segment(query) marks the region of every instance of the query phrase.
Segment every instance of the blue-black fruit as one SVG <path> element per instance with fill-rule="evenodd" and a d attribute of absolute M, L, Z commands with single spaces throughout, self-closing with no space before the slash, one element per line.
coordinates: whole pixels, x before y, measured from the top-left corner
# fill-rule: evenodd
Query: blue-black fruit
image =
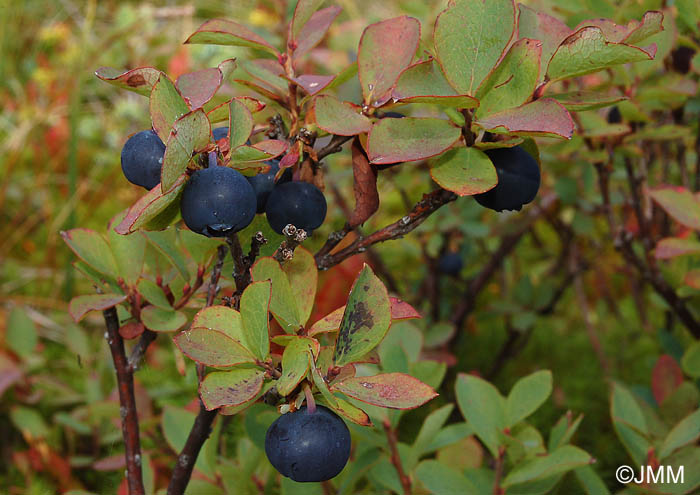
<path fill-rule="evenodd" d="M 265 209 L 268 222 L 275 232 L 281 233 L 286 225 L 291 224 L 304 230 L 309 234 L 324 222 L 327 211 L 327 204 L 323 194 L 315 185 L 305 182 L 285 182 L 274 187 L 268 198 Z"/>
<path fill-rule="evenodd" d="M 540 184 L 540 170 L 537 162 L 521 145 L 510 148 L 500 148 L 484 151 L 497 169 L 498 183 L 492 190 L 474 196 L 477 202 L 483 206 L 499 212 L 505 210 L 521 210 L 522 206 L 532 201 L 537 194 Z"/>
<path fill-rule="evenodd" d="M 254 176 L 247 177 L 255 192 L 257 200 L 257 213 L 261 213 L 265 212 L 265 208 L 270 194 L 275 186 L 275 177 L 279 170 L 279 160 L 273 160 L 266 163 L 271 167 L 267 173 L 260 173 Z M 277 183 L 280 184 L 291 180 L 291 169 L 287 168 L 283 173 Z"/>
<path fill-rule="evenodd" d="M 255 215 L 256 197 L 252 187 L 243 175 L 233 169 L 223 166 L 216 166 L 196 171 L 184 187 L 181 203 L 181 212 L 183 220 L 190 230 L 211 237 L 222 237 L 241 230 L 250 224 Z"/>
<path fill-rule="evenodd" d="M 617 124 L 622 123 L 622 116 L 618 106 L 614 106 L 608 113 L 606 119 L 609 124 Z"/>
<path fill-rule="evenodd" d="M 162 164 L 165 151 L 165 145 L 153 130 L 144 130 L 133 135 L 127 140 L 122 149 L 121 154 L 121 164 L 123 172 L 128 181 L 136 185 L 138 185 L 150 190 L 160 183 Z"/>
<path fill-rule="evenodd" d="M 444 254 L 439 258 L 437 267 L 438 271 L 447 275 L 458 275 L 461 271 L 463 266 L 463 262 L 462 258 L 458 252 L 450 252 Z"/>
<path fill-rule="evenodd" d="M 327 407 L 317 405 L 315 413 L 309 413 L 305 405 L 295 412 L 281 415 L 267 430 L 265 441 L 265 450 L 270 463 L 284 476 L 298 482 L 319 482 L 328 480 L 339 474 L 347 463 L 350 454 L 351 442 L 349 430 L 343 420 Z"/>
<path fill-rule="evenodd" d="M 228 137 L 229 131 L 229 127 L 219 127 L 214 129 L 213 128 L 212 134 L 215 142 L 216 141 L 217 142 L 222 139 L 226 137 Z"/>

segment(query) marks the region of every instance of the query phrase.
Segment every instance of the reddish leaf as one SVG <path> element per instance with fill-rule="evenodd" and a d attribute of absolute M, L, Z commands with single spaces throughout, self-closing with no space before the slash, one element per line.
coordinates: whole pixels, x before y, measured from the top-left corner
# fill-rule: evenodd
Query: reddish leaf
<path fill-rule="evenodd" d="M 671 259 L 679 256 L 690 255 L 696 255 L 700 254 L 700 242 L 693 239 L 671 238 L 665 238 L 658 242 L 654 251 L 656 259 Z"/>
<path fill-rule="evenodd" d="M 256 82 L 271 91 L 281 94 L 286 94 L 288 90 L 288 83 L 285 77 L 284 69 L 277 61 L 266 59 L 256 59 L 258 60 L 246 61 L 241 62 L 241 67 L 252 77 L 258 81 Z"/>
<path fill-rule="evenodd" d="M 392 321 L 400 320 L 413 319 L 418 319 L 422 318 L 420 314 L 408 303 L 398 298 L 394 297 L 390 297 L 391 313 Z"/>
<path fill-rule="evenodd" d="M 123 325 L 119 329 L 119 333 L 122 338 L 129 340 L 134 339 L 140 336 L 144 332 L 145 328 L 143 324 L 137 321 L 133 321 Z"/>
<path fill-rule="evenodd" d="M 364 31 L 360 40 L 358 51 L 358 72 L 365 103 L 380 106 L 390 99 L 392 88 L 401 73 L 410 63 L 417 49 L 420 38 L 420 24 L 417 19 L 406 16 L 402 16 L 370 25 Z"/>
<path fill-rule="evenodd" d="M 147 223 L 151 220 L 157 219 L 158 215 L 164 213 L 167 208 L 177 199 L 186 179 L 186 174 L 179 177 L 171 191 L 164 195 L 161 192 L 161 185 L 159 184 L 154 188 L 138 200 L 128 211 L 121 223 L 114 228 L 115 232 L 124 235 L 131 233 L 141 226 Z"/>
<path fill-rule="evenodd" d="M 316 46 L 323 38 L 326 34 L 329 28 L 342 9 L 337 6 L 330 6 L 314 13 L 294 38 L 296 45 L 293 54 L 294 58 L 299 58 Z"/>
<path fill-rule="evenodd" d="M 207 115 L 211 123 L 215 123 L 229 120 L 229 110 L 230 100 L 219 105 L 218 105 L 208 112 Z M 233 99 L 238 100 L 252 113 L 256 113 L 262 110 L 266 107 L 265 103 L 252 97 L 246 96 L 233 97 Z"/>
<path fill-rule="evenodd" d="M 12 360 L 4 354 L 0 354 L 0 398 L 7 389 L 22 378 L 23 374 L 22 369 Z"/>
<path fill-rule="evenodd" d="M 700 200 L 690 191 L 682 187 L 666 186 L 660 186 L 648 192 L 651 197 L 657 203 L 665 210 L 667 214 L 680 223 L 694 230 L 700 230 Z"/>
<path fill-rule="evenodd" d="M 308 21 L 321 6 L 325 0 L 298 0 L 294 12 L 291 23 L 290 36 L 291 40 L 296 40 L 300 32 Z"/>
<path fill-rule="evenodd" d="M 363 410 L 344 400 L 337 397 L 335 399 L 335 404 L 329 404 L 330 407 L 337 413 L 346 419 L 361 426 L 372 426 L 373 424 L 368 415 Z"/>
<path fill-rule="evenodd" d="M 181 95 L 173 83 L 165 74 L 161 74 L 158 80 L 154 85 L 150 94 L 149 107 L 153 128 L 163 142 L 167 142 L 172 127 L 176 120 L 180 118 L 189 112 L 189 108 Z"/>
<path fill-rule="evenodd" d="M 309 330 L 307 335 L 312 336 L 317 334 L 337 331 L 340 327 L 345 309 L 345 306 L 342 306 L 327 315 L 313 324 Z M 421 318 L 421 315 L 408 303 L 396 297 L 389 297 L 391 308 L 391 317 L 392 321 Z"/>
<path fill-rule="evenodd" d="M 429 103 L 465 109 L 473 108 L 478 106 L 478 100 L 468 95 L 459 95 L 446 80 L 438 64 L 433 59 L 414 64 L 404 70 L 399 77 L 392 91 L 392 97 L 404 103 Z"/>
<path fill-rule="evenodd" d="M 225 333 L 206 328 L 193 328 L 183 331 L 172 339 L 176 345 L 189 358 L 201 364 L 216 367 L 229 367 L 243 363 L 255 363 L 255 358 L 251 352 Z"/>
<path fill-rule="evenodd" d="M 354 138 L 352 145 L 352 152 L 353 174 L 354 181 L 353 188 L 355 199 L 355 206 L 347 222 L 352 229 L 362 224 L 379 209 L 379 195 L 377 189 L 377 173 L 376 169 L 370 166 L 368 159 L 357 138 Z"/>
<path fill-rule="evenodd" d="M 244 26 L 232 21 L 221 19 L 213 19 L 202 24 L 185 42 L 187 44 L 208 44 L 223 45 L 242 46 L 265 50 L 278 57 L 279 52 L 263 38 Z"/>
<path fill-rule="evenodd" d="M 251 81 L 239 79 L 235 79 L 234 82 L 235 82 L 253 90 L 261 95 L 279 103 L 284 103 L 284 98 L 277 93 L 273 90 Z"/>
<path fill-rule="evenodd" d="M 190 73 L 184 74 L 177 79 L 175 84 L 190 109 L 194 110 L 201 107 L 211 99 L 219 88 L 223 80 L 223 76 L 221 72 L 218 68 L 210 68 Z"/>
<path fill-rule="evenodd" d="M 683 381 L 683 373 L 678 363 L 670 355 L 664 354 L 659 357 L 652 372 L 651 383 L 651 389 L 657 404 L 661 404 L 666 398 L 670 396 L 673 392 Z"/>
<path fill-rule="evenodd" d="M 519 4 L 518 31 L 519 29 L 518 38 L 528 38 L 540 40 L 542 44 L 541 66 L 540 75 L 543 76 L 546 68 L 553 54 L 564 39 L 568 37 L 573 31 L 561 21 L 547 14 L 537 12 L 522 4 Z"/>
<path fill-rule="evenodd" d="M 685 274 L 684 283 L 688 286 L 697 290 L 700 290 L 700 270 L 692 270 Z"/>
<path fill-rule="evenodd" d="M 438 396 L 432 388 L 414 377 L 401 373 L 390 373 L 372 376 L 356 377 L 349 378 L 340 383 L 335 383 L 331 386 L 331 390 L 341 392 L 348 396 L 373 405 L 395 409 L 413 409 Z"/>
<path fill-rule="evenodd" d="M 254 368 L 245 368 L 219 372 L 214 372 L 207 375 L 200 385 L 200 395 L 207 410 L 212 410 L 222 406 L 235 406 L 246 402 L 257 395 L 263 385 L 264 379 L 264 374 L 261 370 Z"/>
<path fill-rule="evenodd" d="M 499 133 L 510 133 L 518 135 L 542 135 L 570 139 L 573 133 L 574 126 L 572 118 L 566 109 L 558 101 L 548 98 L 544 98 L 515 108 L 496 113 L 476 122 L 480 126 L 489 131 Z"/>
<path fill-rule="evenodd" d="M 126 300 L 126 296 L 118 294 L 95 294 L 93 295 L 89 295 L 77 296 L 70 301 L 69 308 L 69 313 L 74 320 L 76 322 L 80 321 L 86 313 L 95 310 L 99 310 L 99 311 L 111 308 Z"/>
<path fill-rule="evenodd" d="M 461 136 L 461 129 L 446 120 L 431 118 L 409 118 L 398 119 L 383 119 L 374 124 L 369 134 L 367 143 L 368 153 L 371 163 L 378 164 L 384 164 L 420 160 L 434 156 L 450 148 Z"/>
<path fill-rule="evenodd" d="M 300 155 L 298 149 L 294 148 L 282 158 L 279 164 L 280 169 L 288 168 L 294 166 L 299 161 Z"/>
<path fill-rule="evenodd" d="M 107 67 L 101 67 L 95 73 L 97 77 L 106 82 L 122 88 L 134 91 L 145 96 L 149 96 L 153 86 L 161 75 L 162 72 L 152 67 L 143 67 L 130 70 L 123 72 L 113 68 Z"/>
<path fill-rule="evenodd" d="M 348 136 L 369 132 L 372 126 L 370 120 L 362 114 L 359 108 L 347 102 L 343 102 L 330 95 L 320 95 L 315 100 L 315 112 L 316 122 L 319 127 L 329 133 Z"/>
<path fill-rule="evenodd" d="M 296 83 L 308 94 L 312 96 L 318 93 L 327 87 L 335 78 L 335 76 L 313 75 L 301 75 L 291 80 Z"/>

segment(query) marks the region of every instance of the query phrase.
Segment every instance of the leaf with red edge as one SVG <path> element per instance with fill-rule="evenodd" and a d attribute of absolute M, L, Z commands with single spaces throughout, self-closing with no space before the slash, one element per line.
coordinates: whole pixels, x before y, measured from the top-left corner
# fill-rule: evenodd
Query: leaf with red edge
<path fill-rule="evenodd" d="M 208 112 L 207 115 L 211 123 L 216 123 L 229 120 L 229 107 L 231 100 L 228 101 L 219 105 L 218 105 Z M 251 113 L 256 113 L 262 110 L 266 107 L 265 103 L 255 98 L 247 96 L 240 96 L 232 98 L 242 103 Z"/>
<path fill-rule="evenodd" d="M 360 40 L 357 57 L 358 65 L 358 72 L 365 103 L 380 106 L 391 98 L 391 90 L 401 73 L 411 62 L 416 52 L 420 38 L 420 24 L 417 19 L 406 16 L 402 16 L 372 24 L 365 29 Z"/>
<path fill-rule="evenodd" d="M 195 315 L 191 325 L 194 328 L 200 327 L 217 330 L 227 335 L 240 343 L 245 342 L 245 338 L 241 316 L 239 312 L 230 307 L 219 305 L 214 305 L 202 309 Z"/>
<path fill-rule="evenodd" d="M 282 265 L 282 269 L 286 275 L 289 281 L 291 289 L 299 311 L 300 323 L 303 325 L 308 321 L 314 304 L 317 287 L 318 272 L 313 254 L 303 247 L 298 247 L 294 253 L 294 257 Z"/>
<path fill-rule="evenodd" d="M 687 189 L 682 187 L 666 186 L 662 186 L 652 189 L 648 193 L 655 202 L 665 210 L 668 215 L 678 222 L 694 230 L 700 230 L 700 199 Z"/>
<path fill-rule="evenodd" d="M 280 325 L 286 333 L 293 334 L 302 326 L 296 301 L 287 276 L 275 259 L 271 257 L 263 257 L 258 259 L 251 269 L 252 277 L 254 281 L 272 280 L 272 292 L 270 304 L 270 310 L 273 314 Z"/>
<path fill-rule="evenodd" d="M 75 322 L 79 322 L 89 311 L 100 311 L 111 308 L 126 300 L 126 296 L 118 294 L 95 294 L 93 295 L 84 295 L 75 297 L 70 301 L 69 308 L 69 313 Z"/>
<path fill-rule="evenodd" d="M 176 120 L 167 140 L 161 173 L 161 189 L 167 193 L 175 187 L 181 175 L 185 172 L 194 152 L 203 150 L 210 143 L 211 126 L 203 110 L 199 108 Z"/>
<path fill-rule="evenodd" d="M 180 333 L 173 338 L 174 344 L 187 356 L 198 363 L 208 366 L 219 367 L 229 367 L 243 363 L 255 363 L 255 356 L 238 342 L 224 333 L 216 330 L 205 328 L 191 328 Z"/>
<path fill-rule="evenodd" d="M 175 84 L 180 93 L 191 110 L 200 108 L 212 98 L 221 85 L 224 77 L 218 68 L 208 68 L 202 70 L 181 75 L 176 81 Z"/>
<path fill-rule="evenodd" d="M 208 44 L 234 46 L 241 46 L 264 50 L 269 52 L 276 56 L 279 56 L 279 52 L 263 38 L 248 28 L 238 23 L 229 20 L 219 19 L 215 19 L 204 22 L 185 42 L 185 44 Z"/>
<path fill-rule="evenodd" d="M 254 121 L 251 113 L 243 102 L 233 99 L 229 103 L 229 145 L 231 150 L 246 143 L 252 133 L 254 126 Z"/>
<path fill-rule="evenodd" d="M 568 93 L 561 93 L 550 96 L 558 101 L 569 111 L 579 111 L 592 110 L 614 105 L 629 98 L 619 95 L 610 95 L 605 93 L 601 93 L 586 91 L 576 91 Z"/>
<path fill-rule="evenodd" d="M 565 108 L 557 101 L 549 98 L 544 98 L 521 106 L 493 114 L 474 123 L 488 131 L 496 133 L 508 133 L 523 136 L 540 136 L 561 137 L 570 139 L 573 134 L 574 126 L 571 116 Z"/>
<path fill-rule="evenodd" d="M 299 34 L 301 32 L 305 25 L 323 4 L 326 0 L 298 0 L 294 12 L 291 23 L 290 36 L 290 40 L 296 40 L 300 37 Z"/>
<path fill-rule="evenodd" d="M 294 38 L 296 43 L 296 47 L 293 52 L 293 57 L 297 59 L 304 55 L 312 49 L 323 39 L 331 25 L 342 10 L 339 6 L 331 6 L 318 11 L 313 14 Z"/>
<path fill-rule="evenodd" d="M 121 223 L 114 228 L 115 232 L 125 235 L 135 231 L 142 226 L 150 225 L 150 222 L 157 221 L 161 215 L 165 215 L 173 205 L 178 205 L 177 201 L 184 186 L 186 179 L 186 174 L 182 174 L 177 180 L 170 192 L 162 195 L 161 188 L 161 183 L 138 200 L 128 211 Z"/>
<path fill-rule="evenodd" d="M 246 80 L 236 79 L 233 81 L 252 90 L 265 97 L 277 102 L 282 105 L 286 105 L 285 98 L 273 90 L 265 87 L 255 82 Z"/>
<path fill-rule="evenodd" d="M 101 67 L 94 73 L 98 78 L 102 80 L 118 87 L 136 92 L 145 96 L 149 96 L 153 86 L 161 75 L 161 71 L 152 67 L 143 67 L 125 71 L 121 71 L 110 67 Z"/>
<path fill-rule="evenodd" d="M 654 251 L 655 257 L 658 259 L 670 259 L 681 256 L 692 255 L 696 255 L 700 254 L 700 242 L 694 239 L 674 238 L 664 238 L 658 242 Z"/>
<path fill-rule="evenodd" d="M 421 406 L 439 395 L 432 388 L 414 377 L 401 373 L 389 373 L 370 376 L 348 378 L 341 383 L 334 382 L 331 387 L 331 391 L 338 391 L 348 396 L 369 404 L 394 409 L 411 409 Z"/>
<path fill-rule="evenodd" d="M 129 340 L 134 339 L 140 336 L 145 330 L 145 326 L 139 322 L 133 321 L 122 325 L 119 329 L 119 333 L 122 338 Z"/>
<path fill-rule="evenodd" d="M 277 157 L 286 151 L 287 143 L 279 140 L 264 140 L 252 146 L 242 145 L 233 150 L 231 156 L 232 166 L 238 169 L 267 167 L 266 163 L 259 162 L 266 162 Z"/>
<path fill-rule="evenodd" d="M 182 96 L 172 82 L 166 75 L 161 73 L 160 77 L 154 85 L 150 94 L 150 112 L 153 128 L 163 142 L 167 141 L 172 127 L 175 121 L 185 115 L 190 111 Z"/>
<path fill-rule="evenodd" d="M 249 75 L 255 79 L 257 83 L 269 90 L 283 95 L 288 92 L 288 83 L 285 77 L 284 69 L 277 61 L 266 59 L 259 59 L 248 61 L 242 61 L 241 66 Z"/>
<path fill-rule="evenodd" d="M 147 329 L 157 332 L 173 332 L 178 330 L 184 326 L 187 322 L 187 317 L 183 312 L 172 309 L 168 310 L 152 306 L 145 306 L 141 312 L 141 320 Z"/>
<path fill-rule="evenodd" d="M 312 75 L 301 75 L 291 80 L 299 85 L 307 94 L 312 96 L 318 93 L 327 87 L 334 80 L 336 76 Z"/>
<path fill-rule="evenodd" d="M 658 11 L 649 11 L 644 14 L 642 21 L 636 24 L 636 25 L 621 41 L 627 44 L 635 45 L 664 30 L 663 26 L 664 14 Z M 631 23 L 630 25 L 635 25 L 635 23 Z"/>
<path fill-rule="evenodd" d="M 340 327 L 345 309 L 345 306 L 342 306 L 327 315 L 313 324 L 307 334 L 311 336 L 322 333 L 327 333 L 337 331 Z M 389 297 L 391 308 L 391 316 L 392 322 L 396 321 L 421 318 L 421 315 L 408 303 L 396 297 Z"/>
<path fill-rule="evenodd" d="M 317 125 L 322 129 L 332 134 L 348 136 L 369 132 L 372 126 L 370 120 L 362 114 L 360 108 L 348 102 L 342 102 L 333 96 L 329 95 L 321 95 L 315 98 L 315 116 Z"/>
<path fill-rule="evenodd" d="M 371 167 L 364 150 L 360 144 L 359 139 L 355 138 L 352 144 L 353 184 L 353 190 L 355 198 L 355 206 L 348 220 L 348 224 L 352 229 L 362 224 L 374 214 L 379 209 L 379 196 L 377 188 L 377 173 L 376 168 Z"/>
<path fill-rule="evenodd" d="M 446 80 L 437 62 L 432 59 L 414 64 L 406 68 L 400 75 L 392 92 L 392 97 L 402 103 L 427 103 L 466 109 L 477 107 L 479 103 L 477 99 L 471 96 L 458 94 Z"/>
<path fill-rule="evenodd" d="M 439 157 L 432 163 L 430 173 L 433 180 L 443 188 L 462 196 L 467 196 L 485 192 L 496 186 L 498 182 L 498 177 L 494 165 L 485 153 L 473 147 L 466 147 L 460 146 L 450 150 Z"/>
<path fill-rule="evenodd" d="M 99 272 L 116 278 L 119 274 L 118 267 L 108 243 L 102 235 L 90 229 L 77 228 L 66 231 L 62 231 L 61 236 L 70 249 L 82 260 L 87 264 Z"/>
<path fill-rule="evenodd" d="M 242 368 L 228 371 L 212 372 L 205 377 L 200 386 L 200 396 L 204 405 L 207 410 L 212 410 L 222 406 L 233 406 L 244 403 L 256 396 L 262 387 L 264 380 L 264 373 L 260 370 L 256 368 Z"/>
<path fill-rule="evenodd" d="M 671 395 L 674 391 L 683 381 L 683 373 L 680 366 L 673 357 L 667 354 L 663 354 L 658 359 L 652 372 L 651 383 L 651 389 L 657 404 L 661 404 L 665 399 Z"/>
<path fill-rule="evenodd" d="M 264 140 L 256 143 L 253 147 L 266 153 L 270 155 L 270 159 L 275 158 L 279 156 L 286 151 L 288 146 L 287 141 L 281 140 L 275 140 L 272 139 L 268 140 Z"/>
<path fill-rule="evenodd" d="M 540 40 L 542 45 L 540 79 L 543 77 L 550 59 L 562 41 L 574 32 L 565 24 L 561 21 L 547 14 L 538 12 L 523 4 L 519 4 L 518 30 L 518 38 L 527 38 Z"/>
<path fill-rule="evenodd" d="M 434 41 L 437 58 L 448 81 L 461 94 L 473 95 L 483 80 L 494 67 L 506 49 L 513 35 L 515 28 L 515 7 L 512 0 L 466 1 L 462 0 L 450 4 L 437 18 L 434 31 Z"/>
<path fill-rule="evenodd" d="M 408 303 L 404 301 L 399 298 L 394 297 L 390 297 L 391 313 L 392 322 L 393 321 L 412 319 L 418 319 L 422 318 L 418 311 L 414 308 Z"/>
<path fill-rule="evenodd" d="M 398 119 L 383 119 L 374 124 L 369 134 L 367 146 L 370 162 L 376 164 L 387 164 L 425 159 L 440 154 L 454 145 L 461 136 L 461 129 L 447 120 L 432 118 L 409 118 Z"/>
<path fill-rule="evenodd" d="M 285 348 L 282 358 L 282 374 L 278 379 L 276 385 L 278 391 L 280 395 L 285 396 L 289 395 L 305 377 L 309 370 L 309 366 L 312 361 L 311 349 L 307 337 L 288 336 L 291 340 Z"/>

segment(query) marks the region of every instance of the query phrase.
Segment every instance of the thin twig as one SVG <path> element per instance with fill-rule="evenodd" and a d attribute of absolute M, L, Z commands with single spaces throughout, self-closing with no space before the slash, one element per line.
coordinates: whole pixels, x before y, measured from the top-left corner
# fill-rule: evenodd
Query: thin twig
<path fill-rule="evenodd" d="M 403 489 L 404 495 L 411 495 L 411 481 L 404 470 L 398 450 L 398 439 L 395 430 L 391 427 L 391 423 L 388 419 L 383 421 L 383 427 L 385 431 L 391 453 L 391 461 L 396 470 Z"/>
<path fill-rule="evenodd" d="M 336 153 L 342 151 L 342 145 L 352 139 L 355 136 L 344 136 L 334 135 L 328 145 L 327 145 L 316 153 L 317 157 L 317 161 L 319 162 L 327 156 L 331 154 Z"/>
<path fill-rule="evenodd" d="M 226 246 L 220 245 L 217 249 L 217 260 L 212 271 L 207 292 L 207 298 L 206 305 L 207 307 L 212 306 L 219 289 L 218 285 L 221 274 L 227 251 Z"/>

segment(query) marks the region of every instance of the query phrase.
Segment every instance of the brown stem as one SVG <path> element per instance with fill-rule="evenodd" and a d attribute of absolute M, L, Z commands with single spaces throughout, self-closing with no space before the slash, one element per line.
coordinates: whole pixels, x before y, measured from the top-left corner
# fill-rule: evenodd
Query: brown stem
<path fill-rule="evenodd" d="M 334 135 L 328 145 L 327 145 L 316 153 L 318 162 L 320 161 L 328 155 L 342 151 L 342 145 L 353 138 L 355 136 L 344 136 Z"/>
<path fill-rule="evenodd" d="M 138 369 L 147 349 L 152 342 L 156 340 L 158 333 L 147 329 L 146 328 L 141 335 L 138 342 L 132 349 L 128 359 L 129 368 L 133 372 Z"/>
<path fill-rule="evenodd" d="M 129 495 L 141 495 L 145 494 L 142 475 L 139 427 L 134 390 L 133 371 L 129 365 L 126 355 L 123 340 L 119 333 L 119 321 L 115 307 L 102 311 L 107 329 L 107 339 L 116 371 L 120 406 L 120 412 L 127 470 L 127 479 Z"/>
<path fill-rule="evenodd" d="M 391 461 L 396 470 L 403 489 L 404 495 L 411 495 L 411 481 L 404 470 L 398 450 L 398 439 L 395 430 L 391 427 L 391 423 L 388 419 L 383 421 L 383 427 L 385 431 L 391 453 Z"/>
<path fill-rule="evenodd" d="M 227 251 L 226 246 L 220 245 L 217 249 L 217 260 L 212 271 L 207 292 L 207 297 L 206 306 L 208 307 L 213 305 L 218 289 L 218 284 L 221 274 Z"/>
<path fill-rule="evenodd" d="M 495 460 L 495 471 L 493 489 L 493 495 L 502 495 L 506 492 L 500 486 L 501 479 L 503 475 L 504 462 L 505 458 L 505 447 L 499 445 L 498 451 L 498 455 Z"/>

